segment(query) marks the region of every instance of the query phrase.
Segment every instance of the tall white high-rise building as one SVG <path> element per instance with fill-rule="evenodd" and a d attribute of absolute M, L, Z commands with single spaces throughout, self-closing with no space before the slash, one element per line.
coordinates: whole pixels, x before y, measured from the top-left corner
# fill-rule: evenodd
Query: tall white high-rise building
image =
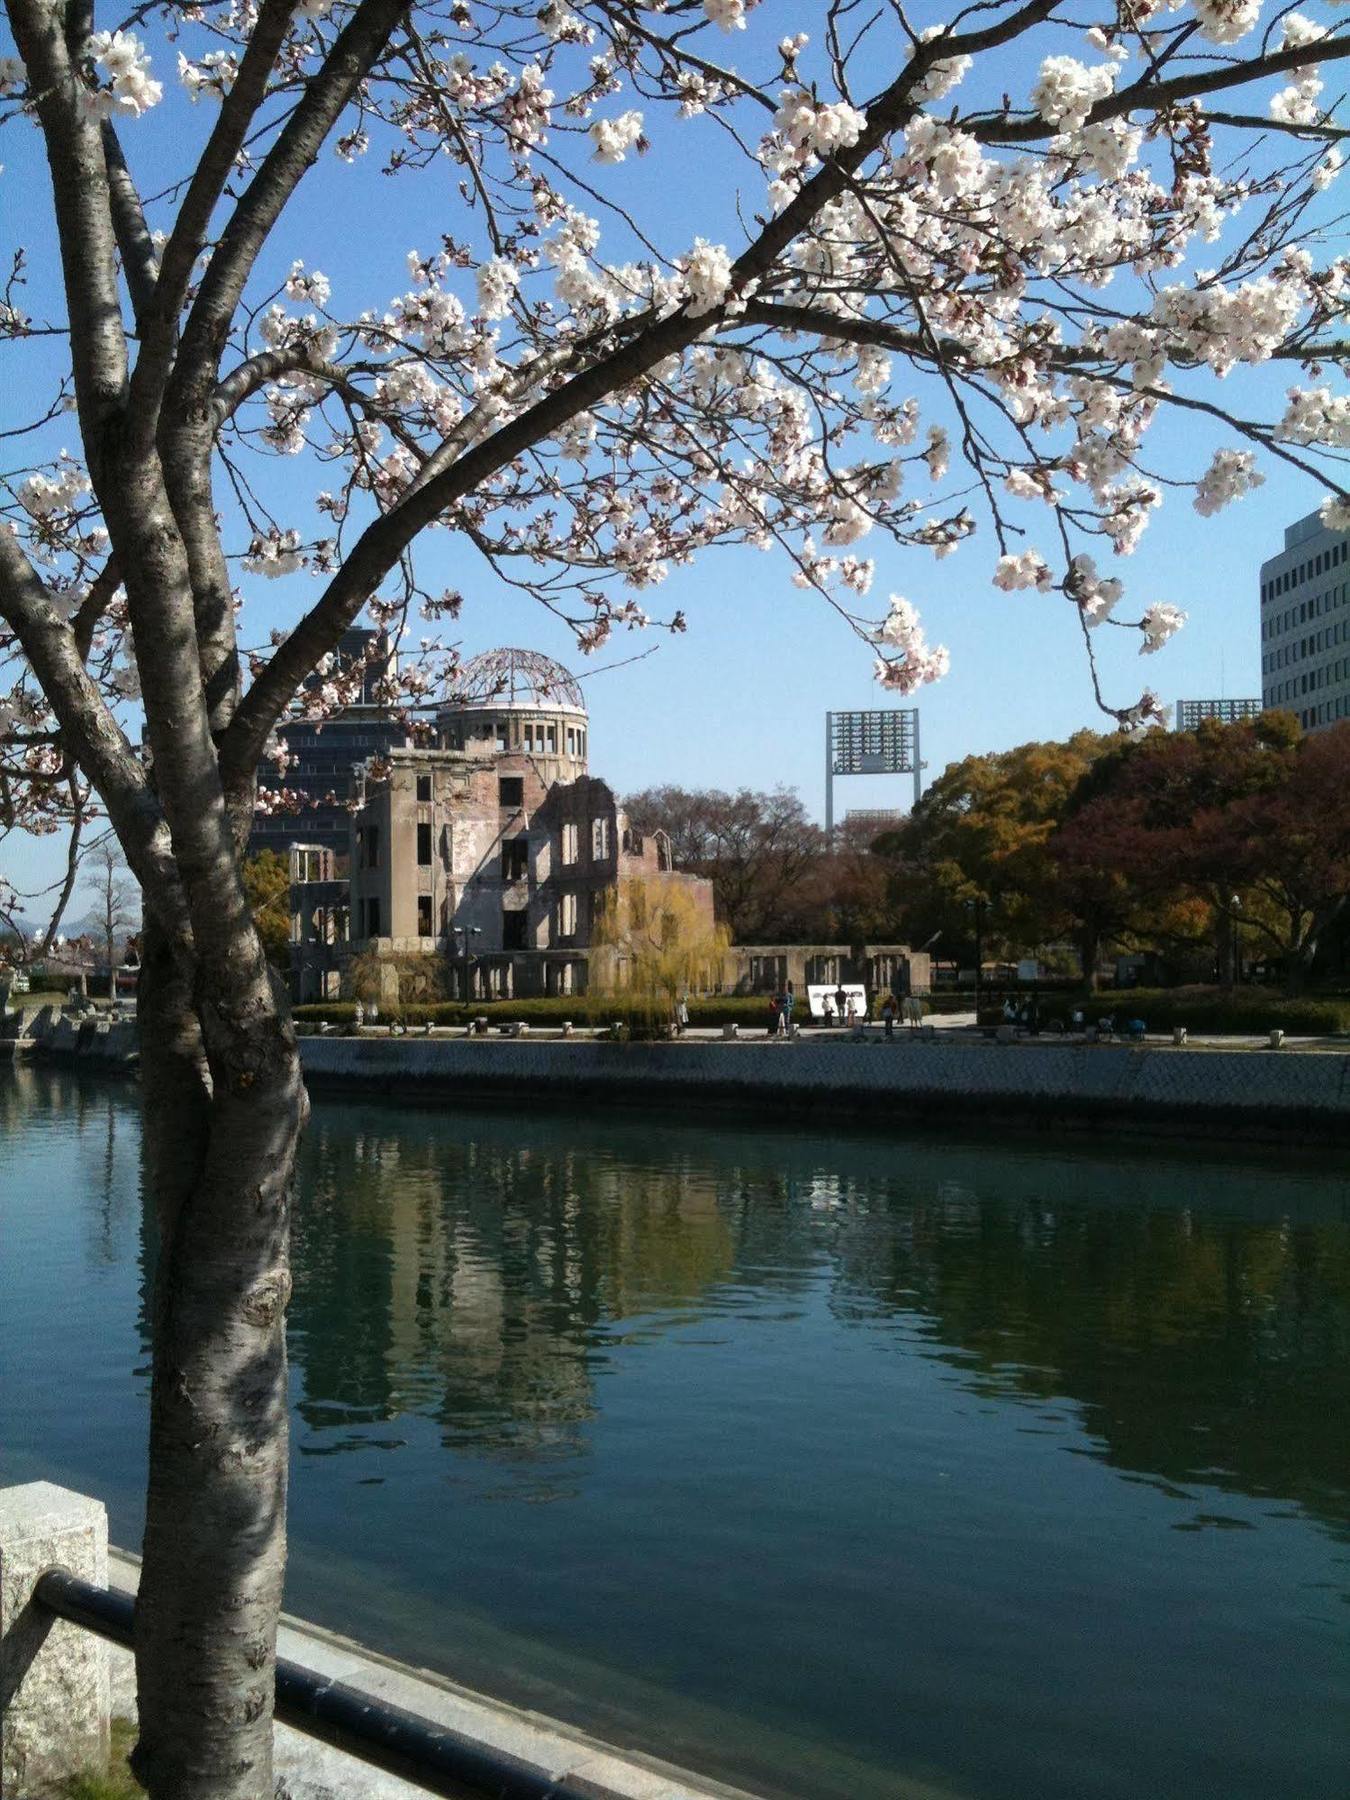
<path fill-rule="evenodd" d="M 1260 575 L 1262 658 L 1262 697 L 1265 708 L 1293 711 L 1306 730 L 1314 730 L 1350 717 L 1350 533 L 1326 529 L 1315 512 L 1285 529 L 1283 550 L 1262 565 Z"/>

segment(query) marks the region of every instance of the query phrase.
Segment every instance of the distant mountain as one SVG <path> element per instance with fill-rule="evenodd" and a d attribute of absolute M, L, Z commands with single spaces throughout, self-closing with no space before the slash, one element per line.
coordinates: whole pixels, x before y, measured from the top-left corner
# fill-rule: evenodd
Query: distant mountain
<path fill-rule="evenodd" d="M 61 935 L 67 939 L 88 936 L 101 945 L 104 934 L 104 924 L 101 915 L 92 910 L 79 917 L 63 919 L 60 929 Z M 117 927 L 116 936 L 120 945 L 128 935 L 134 935 L 140 928 L 139 920 Z"/>

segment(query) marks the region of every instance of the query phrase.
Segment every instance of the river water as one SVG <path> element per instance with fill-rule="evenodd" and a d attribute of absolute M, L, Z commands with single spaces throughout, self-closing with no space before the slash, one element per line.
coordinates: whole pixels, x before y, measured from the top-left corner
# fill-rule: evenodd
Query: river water
<path fill-rule="evenodd" d="M 991 1141 L 674 1122 L 668 1118 L 406 1108 L 348 1099 L 315 1102 L 295 1220 L 290 1608 L 409 1660 L 769 1795 L 801 1800 L 1345 1800 L 1350 1667 L 1350 1185 L 1330 1158 L 1149 1149 L 1108 1139 Z M 135 1087 L 24 1067 L 0 1079 L 0 1482 L 47 1477 L 106 1497 L 116 1542 L 138 1544 L 147 1401 L 145 1292 L 155 1247 L 142 1210 Z"/>

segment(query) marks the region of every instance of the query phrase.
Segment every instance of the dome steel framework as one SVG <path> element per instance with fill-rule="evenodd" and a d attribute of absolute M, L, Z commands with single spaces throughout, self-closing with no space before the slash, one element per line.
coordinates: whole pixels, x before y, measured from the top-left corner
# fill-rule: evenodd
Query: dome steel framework
<path fill-rule="evenodd" d="M 452 685 L 447 702 L 447 710 L 497 708 L 563 708 L 585 714 L 587 709 L 579 683 L 565 667 L 540 652 L 505 646 L 485 652 L 464 663 Z"/>

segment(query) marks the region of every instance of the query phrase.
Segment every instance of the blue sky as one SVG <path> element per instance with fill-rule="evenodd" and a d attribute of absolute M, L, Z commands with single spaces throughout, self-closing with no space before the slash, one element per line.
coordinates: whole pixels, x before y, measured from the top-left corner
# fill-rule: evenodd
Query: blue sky
<path fill-rule="evenodd" d="M 465 655 L 505 642 L 543 649 L 588 678 L 592 766 L 622 791 L 655 784 L 798 787 L 811 811 L 822 813 L 824 712 L 889 703 L 871 679 L 871 656 L 816 595 L 795 588 L 781 552 L 713 551 L 648 596 L 654 612 L 686 611 L 688 635 L 619 634 L 588 664 L 563 626 L 436 533 L 418 565 L 427 585 L 455 584 L 467 599 L 456 633 Z M 988 580 L 998 551 L 985 528 L 947 560 L 893 546 L 875 531 L 860 548 L 878 562 L 869 611 L 883 612 L 887 593 L 902 593 L 921 609 L 930 639 L 951 648 L 951 675 L 917 695 L 930 776 L 957 757 L 1099 724 L 1074 612 L 1060 597 L 995 591 Z M 1154 657 L 1139 657 L 1135 635 L 1106 629 L 1095 634 L 1108 699 L 1127 705 L 1147 683 L 1166 699 L 1260 693 L 1257 566 L 1281 546 L 1283 526 L 1318 504 L 1314 483 L 1269 460 L 1264 488 L 1209 521 L 1197 517 L 1185 492 L 1169 493 L 1136 555 L 1108 568 L 1126 581 L 1125 617 L 1160 599 L 1189 612 L 1188 628 Z M 350 169 L 326 155 L 269 248 L 259 291 L 280 281 L 295 257 L 330 276 L 337 312 L 384 305 L 407 286 L 406 251 L 431 250 L 442 232 L 471 235 L 450 164 L 391 183 L 373 154 Z M 708 120 L 678 125 L 648 113 L 653 154 L 602 173 L 608 191 L 658 226 L 662 246 L 677 254 L 698 234 L 737 244 L 736 202 L 761 205 L 752 170 L 729 163 Z M 20 303 L 35 316 L 55 306 L 56 272 L 45 179 L 35 135 L 21 123 L 4 132 L 0 157 L 0 257 L 21 242 L 29 248 L 33 278 Z M 206 105 L 194 109 L 177 88 L 170 47 L 151 42 L 166 102 L 123 130 L 124 144 L 146 192 L 177 173 L 184 138 L 198 139 L 211 120 Z M 1163 421 L 1149 434 L 1147 463 L 1164 475 L 1201 474 L 1216 446 L 1236 439 Z M 301 575 L 274 583 L 244 582 L 251 612 L 250 639 L 313 601 L 317 580 Z M 6 423 L 16 422 L 42 387 L 43 349 L 2 345 Z M 818 8 L 767 0 L 755 32 L 710 44 L 751 71 L 758 41 L 806 23 Z M 61 854 L 56 841 L 10 839 L 0 850 L 3 872 L 27 888 L 53 876 Z M 1227 388 L 1259 417 L 1279 410 L 1293 371 L 1265 370 L 1235 374 Z M 1041 35 L 1033 50 L 1002 56 L 991 80 L 1025 95 L 1041 55 L 1067 47 Z M 909 796 L 907 780 L 842 782 L 837 807 L 901 804 Z M 285 522 L 301 523 L 284 502 L 324 484 L 292 463 L 266 463 Z M 1027 520 L 1030 542 L 1052 549 L 1043 508 Z M 621 231 L 606 227 L 606 254 L 628 255 Z M 48 450 L 76 439 L 68 429 L 44 440 Z M 27 439 L 2 462 L 13 474 Z M 945 14 L 922 4 L 919 26 Z M 953 97 L 968 105 L 977 92 L 970 83 Z M 650 648 L 643 661 L 602 672 Z"/>

